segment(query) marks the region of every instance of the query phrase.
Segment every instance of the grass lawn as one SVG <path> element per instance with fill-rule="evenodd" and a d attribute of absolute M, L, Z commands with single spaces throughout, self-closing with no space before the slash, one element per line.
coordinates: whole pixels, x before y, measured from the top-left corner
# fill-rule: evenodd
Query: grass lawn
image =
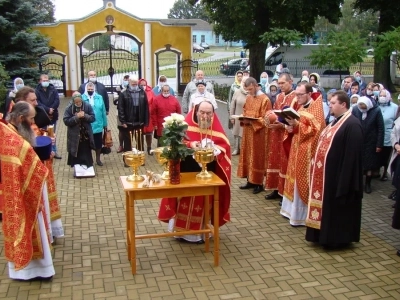
<path fill-rule="evenodd" d="M 226 76 L 221 73 L 220 72 L 220 65 L 232 59 L 237 58 L 238 57 L 226 57 L 228 58 L 215 59 L 209 60 L 205 59 L 205 62 L 200 62 L 198 66 L 198 69 L 200 69 L 204 71 L 207 77 L 208 76 Z M 160 73 L 168 77 L 166 78 L 175 77 L 176 75 L 176 68 L 170 68 L 160 71 Z M 185 72 L 189 72 L 189 68 L 185 68 L 187 69 L 183 71 Z M 194 76 L 195 70 L 192 70 L 192 76 Z"/>
<path fill-rule="evenodd" d="M 163 52 L 158 56 L 159 58 L 159 65 L 160 67 L 165 66 L 172 65 L 176 64 L 176 61 L 177 57 L 175 53 L 171 52 Z M 205 58 L 212 56 L 214 54 L 205 52 L 206 53 L 192 53 L 192 59 L 196 59 Z"/>

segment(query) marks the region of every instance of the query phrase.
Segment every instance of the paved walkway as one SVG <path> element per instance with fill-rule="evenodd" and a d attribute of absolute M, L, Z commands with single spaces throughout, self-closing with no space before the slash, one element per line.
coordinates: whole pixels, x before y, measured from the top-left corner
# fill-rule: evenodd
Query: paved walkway
<path fill-rule="evenodd" d="M 292 228 L 287 220 L 280 216 L 278 202 L 264 200 L 264 193 L 253 196 L 249 191 L 240 191 L 238 187 L 244 180 L 233 175 L 232 184 L 231 223 L 221 227 L 221 266 L 213 268 L 212 253 L 204 253 L 203 246 L 177 242 L 172 238 L 144 240 L 138 242 L 138 275 L 132 276 L 126 253 L 124 196 L 118 180 L 120 175 L 129 175 L 129 170 L 124 168 L 115 146 L 111 154 L 103 158 L 104 166 L 96 168 L 97 176 L 91 179 L 74 179 L 72 170 L 66 165 L 66 128 L 61 122 L 58 128 L 58 146 L 63 159 L 54 161 L 63 222 L 66 234 L 65 238 L 57 240 L 54 249 L 54 262 L 56 274 L 52 282 L 22 282 L 10 280 L 4 255 L 3 234 L 0 234 L 0 299 L 199 299 L 400 299 L 400 257 L 395 256 L 396 248 L 400 248 L 400 232 L 391 229 L 392 201 L 386 197 L 393 190 L 389 182 L 373 181 L 373 193 L 364 198 L 361 241 L 349 249 L 340 251 L 327 251 L 304 241 L 305 228 Z M 152 233 L 166 230 L 166 224 L 157 221 L 158 201 L 139 202 L 137 206 L 137 231 Z M 110 119 L 115 145 L 117 140 L 115 109 L 112 105 Z M 153 157 L 147 157 L 146 168 L 152 170 L 161 170 Z M 237 169 L 238 156 L 233 158 L 233 171 Z M 63 99 L 61 112 L 69 100 Z M 222 107 L 217 113 L 223 113 Z"/>

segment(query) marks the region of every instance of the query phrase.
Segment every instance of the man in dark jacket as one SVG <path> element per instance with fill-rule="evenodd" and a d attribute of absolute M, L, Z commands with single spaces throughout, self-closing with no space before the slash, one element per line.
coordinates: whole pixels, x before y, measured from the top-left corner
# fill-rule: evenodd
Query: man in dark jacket
<path fill-rule="evenodd" d="M 96 72 L 92 70 L 88 72 L 88 82 L 84 83 L 79 87 L 78 91 L 80 94 L 84 94 L 86 85 L 89 81 L 95 84 L 95 89 L 96 93 L 102 96 L 104 102 L 107 115 L 109 114 L 109 99 L 107 91 L 105 86 L 101 83 L 97 81 Z"/>
<path fill-rule="evenodd" d="M 130 151 L 134 148 L 144 152 L 143 143 L 143 128 L 149 124 L 149 107 L 147 97 L 145 92 L 138 84 L 138 77 L 131 75 L 129 79 L 129 83 L 127 89 L 123 92 L 121 94 L 118 101 L 118 115 L 122 128 L 124 151 Z M 136 145 L 132 145 L 132 135 L 136 140 Z"/>
<path fill-rule="evenodd" d="M 54 126 L 54 131 L 55 133 L 57 121 L 59 116 L 58 110 L 60 103 L 58 92 L 56 88 L 51 84 L 50 84 L 48 75 L 42 74 L 38 85 L 36 88 L 35 92 L 37 99 L 39 107 L 40 106 L 44 109 L 49 116 L 51 120 L 51 122 Z M 61 156 L 58 155 L 57 150 L 56 143 L 53 144 L 53 150 L 55 154 L 54 158 L 61 159 Z"/>

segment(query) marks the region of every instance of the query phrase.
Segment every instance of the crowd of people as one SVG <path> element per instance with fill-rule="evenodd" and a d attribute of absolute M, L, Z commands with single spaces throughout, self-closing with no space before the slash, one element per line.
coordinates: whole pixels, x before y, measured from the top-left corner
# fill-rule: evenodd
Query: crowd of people
<path fill-rule="evenodd" d="M 269 83 L 267 73 L 262 73 L 258 82 L 252 77 L 245 79 L 242 71 L 237 71 L 228 104 L 234 138 L 233 155 L 240 154 L 237 176 L 247 180 L 239 189 L 251 189 L 254 195 L 266 190 L 271 192 L 265 196 L 265 200 L 280 199 L 280 214 L 288 219 L 291 226 L 306 226 L 306 240 L 319 243 L 329 248 L 343 247 L 360 240 L 361 216 L 361 204 L 364 192 L 368 194 L 373 193 L 372 178 L 378 178 L 385 182 L 392 174 L 394 188 L 398 188 L 399 160 L 400 146 L 398 121 L 399 113 L 398 105 L 393 102 L 389 91 L 379 83 L 365 83 L 359 70 L 352 76 L 346 76 L 339 89 L 323 90 L 320 75 L 303 70 L 301 79 L 295 84 L 287 66 L 282 66 Z M 393 228 L 400 228 L 400 193 L 394 191 L 389 197 L 396 201 L 393 222 Z M 262 149 L 259 145 L 266 145 Z"/>
<path fill-rule="evenodd" d="M 197 71 L 193 80 L 187 84 L 181 102 L 177 99 L 165 76 L 161 74 L 155 87 L 149 86 L 146 80 L 133 75 L 126 75 L 115 91 L 119 94 L 113 101 L 117 107 L 118 153 L 129 151 L 133 148 L 151 155 L 153 138 L 157 139 L 157 147 L 162 146 L 161 140 L 164 118 L 174 113 L 186 113 L 185 121 L 189 126 L 186 143 L 187 147 L 194 148 L 203 143 L 210 143 L 214 148 L 215 161 L 207 167 L 225 181 L 226 185 L 220 188 L 220 226 L 230 221 L 231 177 L 231 156 L 239 155 L 237 177 L 247 179 L 239 188 L 257 194 L 267 190 L 266 200 L 280 199 L 280 214 L 289 220 L 291 226 L 306 226 L 305 239 L 330 248 L 342 247 L 360 241 L 362 192 L 372 193 L 372 179 L 376 177 L 385 182 L 391 176 L 396 190 L 389 196 L 396 201 L 393 227 L 400 229 L 400 135 L 399 107 L 392 101 L 390 92 L 378 83 L 365 83 L 360 72 L 345 77 L 339 89 L 323 90 L 319 74 L 303 71 L 300 81 L 296 83 L 287 67 L 283 66 L 270 81 L 265 71 L 258 80 L 250 76 L 248 71 L 237 71 L 230 90 L 227 105 L 229 116 L 228 128 L 232 130 L 234 141 L 232 149 L 216 111 L 218 107 L 212 83 L 206 80 L 203 70 Z M 0 206 L 10 278 L 27 280 L 34 278 L 44 279 L 52 277 L 55 273 L 50 253 L 51 242 L 64 235 L 53 169 L 53 159 L 62 159 L 57 150 L 56 130 L 60 102 L 57 91 L 46 74 L 42 74 L 36 89 L 25 86 L 22 78 L 16 78 L 8 97 L 0 126 L 1 139 L 11 141 L 0 146 L 1 163 Z M 88 72 L 88 80 L 74 93 L 63 114 L 63 121 L 67 128 L 67 165 L 102 166 L 101 155 L 104 147 L 103 134 L 109 123 L 109 99 L 105 86 L 96 79 L 96 71 Z M 175 198 L 162 198 L 158 218 L 168 223 L 168 230 L 172 232 L 184 228 L 203 229 L 204 197 L 185 197 L 179 200 Z M 182 172 L 194 172 L 202 169 L 190 155 L 180 166 Z M 48 135 L 51 150 L 46 153 L 36 138 Z M 203 235 L 178 237 L 190 242 L 203 242 Z M 20 237 L 21 221 L 26 229 Z M 212 136 L 211 141 L 201 140 L 203 136 Z M 26 216 L 22 219 L 15 218 L 16 214 Z"/>

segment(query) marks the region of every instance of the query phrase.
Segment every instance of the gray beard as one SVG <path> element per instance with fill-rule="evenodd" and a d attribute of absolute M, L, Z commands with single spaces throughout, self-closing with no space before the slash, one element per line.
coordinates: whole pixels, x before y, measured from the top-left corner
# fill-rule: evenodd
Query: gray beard
<path fill-rule="evenodd" d="M 211 120 L 202 120 L 204 121 L 200 121 L 199 126 L 202 129 L 206 129 L 210 128 L 211 124 Z"/>
<path fill-rule="evenodd" d="M 35 134 L 30 125 L 25 122 L 21 122 L 21 123 L 17 125 L 17 129 L 19 134 L 33 147 L 37 146 L 36 145 L 36 138 Z"/>

